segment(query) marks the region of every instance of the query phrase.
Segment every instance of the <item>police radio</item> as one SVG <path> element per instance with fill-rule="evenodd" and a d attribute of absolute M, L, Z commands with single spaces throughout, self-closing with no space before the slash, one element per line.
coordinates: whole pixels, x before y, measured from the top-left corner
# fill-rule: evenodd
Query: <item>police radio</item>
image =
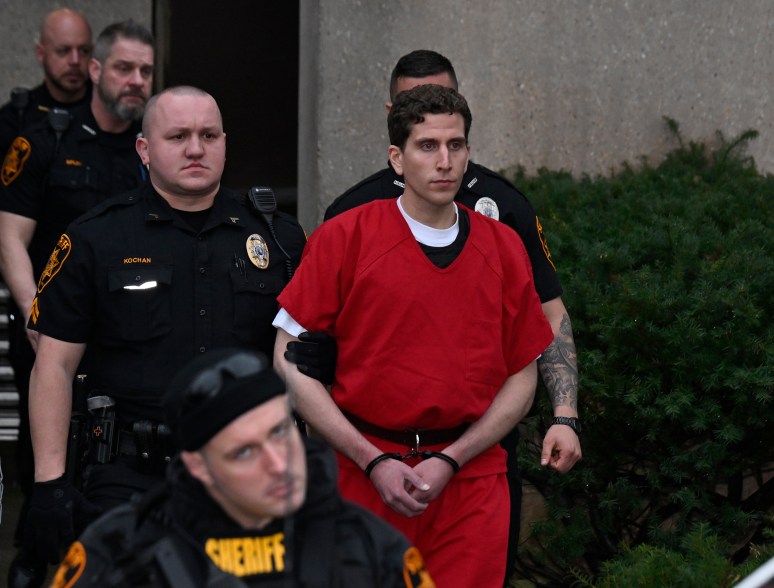
<path fill-rule="evenodd" d="M 70 115 L 67 110 L 59 108 L 51 108 L 48 113 L 48 120 L 50 125 L 54 131 L 56 136 L 55 149 L 54 153 L 58 153 L 59 146 L 62 135 L 69 126 L 70 122 Z"/>
<path fill-rule="evenodd" d="M 262 214 L 268 225 L 270 232 L 281 252 L 285 255 L 288 280 L 292 279 L 294 271 L 292 263 L 291 257 L 282 246 L 276 234 L 273 224 L 273 216 L 277 209 L 277 205 L 276 198 L 273 191 L 270 187 L 254 186 L 248 190 L 248 198 L 256 210 Z"/>
<path fill-rule="evenodd" d="M 273 191 L 270 187 L 254 186 L 248 192 L 249 198 L 256 210 L 265 216 L 268 215 L 267 222 L 271 222 L 274 213 L 276 212 L 277 208 L 276 198 Z"/>
<path fill-rule="evenodd" d="M 21 133 L 24 126 L 24 114 L 30 102 L 30 90 L 23 87 L 16 87 L 11 90 L 10 99 L 11 105 L 18 112 L 19 123 L 18 132 Z"/>

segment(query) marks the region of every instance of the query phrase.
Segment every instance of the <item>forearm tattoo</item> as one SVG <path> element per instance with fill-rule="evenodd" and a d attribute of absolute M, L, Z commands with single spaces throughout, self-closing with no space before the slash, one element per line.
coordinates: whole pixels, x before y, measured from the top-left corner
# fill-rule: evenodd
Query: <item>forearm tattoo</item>
<path fill-rule="evenodd" d="M 577 411 L 578 384 L 577 355 L 569 316 L 564 313 L 560 325 L 559 332 L 538 360 L 538 367 L 553 406 L 567 406 Z"/>

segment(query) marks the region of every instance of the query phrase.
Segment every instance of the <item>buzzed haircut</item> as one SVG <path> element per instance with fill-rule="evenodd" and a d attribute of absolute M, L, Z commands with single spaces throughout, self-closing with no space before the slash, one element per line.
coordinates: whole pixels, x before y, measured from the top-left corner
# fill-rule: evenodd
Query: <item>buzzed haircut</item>
<path fill-rule="evenodd" d="M 178 96 L 190 96 L 209 97 L 215 100 L 209 93 L 197 87 L 191 86 L 182 85 L 170 87 L 164 90 L 159 93 L 152 96 L 146 103 L 142 125 L 143 136 L 148 137 L 151 126 L 152 127 L 156 106 L 159 98 L 167 94 Z M 218 106 L 218 111 L 220 116 L 220 111 Z"/>
<path fill-rule="evenodd" d="M 130 19 L 109 25 L 100 33 L 95 44 L 93 54 L 93 58 L 103 64 L 111 51 L 112 47 L 118 39 L 133 40 L 154 48 L 154 38 L 151 32 L 147 28 L 133 20 Z"/>
<path fill-rule="evenodd" d="M 472 121 L 472 116 L 465 98 L 455 90 L 434 84 L 419 85 L 399 94 L 388 115 L 388 129 L 391 145 L 397 146 L 403 150 L 414 125 L 424 122 L 426 114 L 460 114 L 464 121 L 464 134 L 467 141 Z"/>
<path fill-rule="evenodd" d="M 430 50 L 415 50 L 399 59 L 391 74 L 390 83 L 390 98 L 393 103 L 396 98 L 396 91 L 399 78 L 422 78 L 439 74 L 448 73 L 456 90 L 458 85 L 455 71 L 449 59 L 437 52 Z"/>

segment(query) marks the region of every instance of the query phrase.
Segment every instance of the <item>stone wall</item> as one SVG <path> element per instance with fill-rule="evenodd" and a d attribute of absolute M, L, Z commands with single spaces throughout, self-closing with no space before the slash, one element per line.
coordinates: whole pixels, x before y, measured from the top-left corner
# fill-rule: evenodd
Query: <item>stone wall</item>
<path fill-rule="evenodd" d="M 768 61 L 774 50 L 774 3 L 767 0 L 653 0 L 645 3 L 628 0 L 586 0 L 580 3 L 555 0 L 424 0 L 359 1 L 341 0 L 302 0 L 301 60 L 314 59 L 319 66 L 302 77 L 301 113 L 307 112 L 309 128 L 301 128 L 299 166 L 299 217 L 308 229 L 318 225 L 325 206 L 343 190 L 385 165 L 387 144 L 385 105 L 390 71 L 400 56 L 418 48 L 434 49 L 449 57 L 457 70 L 461 91 L 469 100 L 474 118 L 471 140 L 473 159 L 497 170 L 519 164 L 532 171 L 542 167 L 570 169 L 573 173 L 605 174 L 624 161 L 636 162 L 642 154 L 656 160 L 675 144 L 663 121 L 664 115 L 677 120 L 686 139 L 712 139 L 717 129 L 731 137 L 750 127 L 762 133 L 750 150 L 763 170 L 774 170 L 774 136 L 770 112 L 774 73 Z"/>
<path fill-rule="evenodd" d="M 662 119 L 666 115 L 678 121 L 686 139 L 711 139 L 718 130 L 731 137 L 750 127 L 760 131 L 761 136 L 750 149 L 761 169 L 774 172 L 774 135 L 768 109 L 774 74 L 767 61 L 774 52 L 774 4 L 768 0 L 650 0 L 586 0 L 580 3 L 555 0 L 390 0 L 301 0 L 298 184 L 299 219 L 309 231 L 318 225 L 327 204 L 349 186 L 385 165 L 387 142 L 385 110 L 389 73 L 400 56 L 416 48 L 432 48 L 451 58 L 474 115 L 471 143 L 474 160 L 498 170 L 520 164 L 531 172 L 543 166 L 591 174 L 607 173 L 625 161 L 636 162 L 642 154 L 656 160 L 675 144 Z M 32 50 L 40 20 L 47 11 L 67 4 L 82 11 L 91 20 L 95 35 L 108 23 L 130 16 L 150 26 L 155 5 L 166 6 L 165 0 L 115 0 L 56 2 L 49 0 L 0 0 L 0 102 L 4 102 L 13 86 L 38 84 L 42 76 Z M 163 41 L 165 31 L 155 31 Z"/>

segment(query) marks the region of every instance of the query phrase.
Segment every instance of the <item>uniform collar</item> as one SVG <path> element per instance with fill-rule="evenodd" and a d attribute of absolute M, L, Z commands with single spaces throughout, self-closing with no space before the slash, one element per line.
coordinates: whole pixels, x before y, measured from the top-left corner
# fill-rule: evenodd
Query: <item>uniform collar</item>
<path fill-rule="evenodd" d="M 221 186 L 215 197 L 209 218 L 206 223 L 203 230 L 207 230 L 217 225 L 223 224 L 231 226 L 242 227 L 246 226 L 246 218 L 247 210 L 236 203 L 230 191 Z M 182 222 L 167 201 L 155 191 L 151 183 L 147 182 L 143 189 L 143 196 L 147 204 L 144 217 L 147 223 L 166 222 Z M 182 223 L 187 228 L 188 224 Z"/>
<path fill-rule="evenodd" d="M 467 169 L 463 177 L 460 190 L 469 190 L 477 194 L 478 192 L 474 187 L 480 182 L 476 172 L 476 166 L 469 160 Z M 389 183 L 397 185 L 402 188 L 404 188 L 405 184 L 403 176 L 398 175 L 388 160 L 388 168 L 390 173 L 385 175 L 385 180 Z"/>
<path fill-rule="evenodd" d="M 113 135 L 117 137 L 127 135 L 138 136 L 141 132 L 141 123 L 138 121 L 134 121 L 127 130 L 121 133 L 106 133 L 100 130 L 94 117 L 89 103 L 84 103 L 69 110 L 71 117 L 70 126 L 77 135 L 78 140 L 95 140 L 101 135 L 109 136 Z"/>
<path fill-rule="evenodd" d="M 205 228 L 209 228 L 217 224 L 239 227 L 245 227 L 247 222 L 246 217 L 249 211 L 244 207 L 239 205 L 235 196 L 235 193 L 221 186 L 219 191 L 215 198 L 212 212 Z"/>
<path fill-rule="evenodd" d="M 63 103 L 58 101 L 52 96 L 44 81 L 31 90 L 32 102 L 30 105 L 35 107 L 42 111 L 46 111 L 53 107 L 61 108 L 72 111 L 81 107 L 85 104 L 90 103 L 93 87 L 91 81 L 88 81 L 86 91 L 83 97 L 75 102 Z"/>

